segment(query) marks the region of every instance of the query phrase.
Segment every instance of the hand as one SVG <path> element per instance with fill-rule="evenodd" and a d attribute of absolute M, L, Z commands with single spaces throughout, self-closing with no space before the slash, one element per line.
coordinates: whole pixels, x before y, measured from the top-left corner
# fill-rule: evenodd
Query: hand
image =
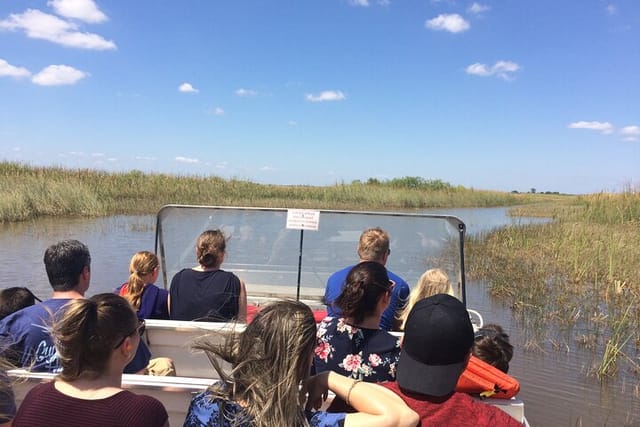
<path fill-rule="evenodd" d="M 307 394 L 307 399 L 305 407 L 307 411 L 312 409 L 317 410 L 322 406 L 323 402 L 327 400 L 328 396 L 328 377 L 329 371 L 328 371 L 309 377 L 304 383 L 301 392 Z"/>

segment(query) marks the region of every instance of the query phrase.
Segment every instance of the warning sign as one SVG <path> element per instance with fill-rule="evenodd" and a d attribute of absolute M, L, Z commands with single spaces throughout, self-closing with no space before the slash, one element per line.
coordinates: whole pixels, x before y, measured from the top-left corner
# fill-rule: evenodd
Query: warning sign
<path fill-rule="evenodd" d="M 287 212 L 287 216 L 286 229 L 312 230 L 317 231 L 319 226 L 320 211 L 316 210 L 302 209 L 289 209 Z"/>

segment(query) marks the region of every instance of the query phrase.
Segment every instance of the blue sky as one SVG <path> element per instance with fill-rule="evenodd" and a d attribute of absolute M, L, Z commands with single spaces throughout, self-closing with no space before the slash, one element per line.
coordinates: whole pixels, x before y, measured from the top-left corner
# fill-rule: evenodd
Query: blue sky
<path fill-rule="evenodd" d="M 326 185 L 359 179 L 416 176 L 479 189 L 587 193 L 640 186 L 640 3 L 636 0 L 435 1 L 365 0 L 270 1 L 148 0 L 1 0 L 0 5 L 0 159 L 34 164 L 119 171 L 132 170 L 246 179 L 261 183 Z"/>

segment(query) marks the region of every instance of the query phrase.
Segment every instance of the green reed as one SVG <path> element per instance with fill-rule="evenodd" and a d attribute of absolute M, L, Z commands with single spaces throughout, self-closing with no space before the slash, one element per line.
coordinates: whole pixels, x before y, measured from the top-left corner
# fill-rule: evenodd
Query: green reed
<path fill-rule="evenodd" d="M 541 346 L 545 340 L 552 345 L 556 344 L 555 332 L 562 331 L 567 347 L 574 343 L 587 346 L 597 352 L 601 361 L 595 372 L 599 377 L 616 374 L 621 359 L 632 372 L 638 373 L 636 362 L 640 347 L 639 323 L 640 299 L 640 196 L 640 190 L 627 189 L 619 194 L 597 194 L 575 198 L 547 208 L 554 221 L 546 224 L 506 227 L 467 240 L 468 269 L 470 276 L 484 279 L 489 282 L 491 292 L 508 300 L 525 327 L 540 328 L 536 345 Z M 528 210 L 525 206 L 520 212 Z"/>
<path fill-rule="evenodd" d="M 374 179 L 367 182 L 339 183 L 327 186 L 292 186 L 259 184 L 244 180 L 222 178 L 214 176 L 178 176 L 166 174 L 148 174 L 137 171 L 114 173 L 85 169 L 65 169 L 57 167 L 36 167 L 10 162 L 0 162 L 0 222 L 28 220 L 42 216 L 99 216 L 115 214 L 153 214 L 164 204 L 237 205 L 275 207 L 366 210 L 405 210 L 431 208 L 510 206 L 550 199 L 554 196 L 521 194 L 476 190 L 448 184 L 441 181 L 410 177 L 382 182 Z"/>

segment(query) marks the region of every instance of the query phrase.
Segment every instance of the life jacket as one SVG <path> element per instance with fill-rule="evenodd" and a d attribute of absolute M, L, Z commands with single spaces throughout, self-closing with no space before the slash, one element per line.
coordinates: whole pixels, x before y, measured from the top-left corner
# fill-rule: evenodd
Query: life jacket
<path fill-rule="evenodd" d="M 520 387 L 519 382 L 514 378 L 491 365 L 472 355 L 465 370 L 460 377 L 456 387 L 456 391 L 472 394 L 478 394 L 482 397 L 487 397 L 508 399 L 518 394 Z"/>

